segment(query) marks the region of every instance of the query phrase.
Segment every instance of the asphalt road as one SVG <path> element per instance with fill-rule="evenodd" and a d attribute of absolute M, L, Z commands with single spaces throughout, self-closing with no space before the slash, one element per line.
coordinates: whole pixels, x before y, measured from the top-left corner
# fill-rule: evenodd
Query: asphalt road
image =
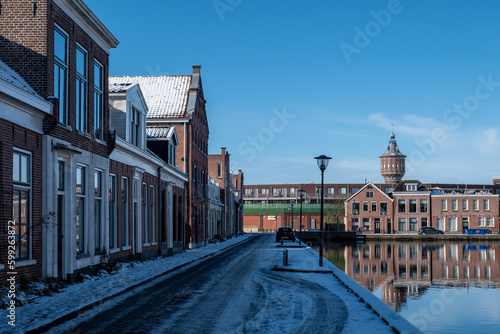
<path fill-rule="evenodd" d="M 276 251 L 269 247 L 273 235 L 260 235 L 210 258 L 188 269 L 152 283 L 117 300 L 106 303 L 53 330 L 55 332 L 84 333 L 197 333 L 263 333 L 279 331 L 290 333 L 338 333 L 342 330 L 348 317 L 348 311 L 343 301 L 335 294 L 315 283 L 301 280 L 289 274 L 274 272 L 270 270 L 275 263 L 271 263 L 276 257 Z"/>

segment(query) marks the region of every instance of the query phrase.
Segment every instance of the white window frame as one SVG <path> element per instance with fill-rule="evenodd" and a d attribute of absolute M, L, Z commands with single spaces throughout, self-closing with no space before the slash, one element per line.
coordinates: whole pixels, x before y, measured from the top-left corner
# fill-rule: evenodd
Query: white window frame
<path fill-rule="evenodd" d="M 77 256 L 88 253 L 87 244 L 87 218 L 87 208 L 88 204 L 87 199 L 87 166 L 85 165 L 78 164 L 76 168 L 76 182 L 78 182 L 78 178 L 79 170 L 83 171 L 82 178 L 83 176 L 82 184 L 82 188 L 83 188 L 81 193 L 76 192 L 76 197 L 79 203 L 83 200 L 83 208 L 81 208 L 81 213 L 83 213 L 83 219 L 79 216 L 78 211 L 78 205 L 77 208 L 77 215 L 79 219 L 77 221 L 76 231 L 76 235 L 78 238 L 78 242 L 76 242 L 76 254 Z"/>
<path fill-rule="evenodd" d="M 478 226 L 481 227 L 485 227 L 486 225 L 486 217 L 482 216 L 483 217 L 478 217 Z"/>
<path fill-rule="evenodd" d="M 447 211 L 447 199 L 441 199 L 441 211 Z"/>
<path fill-rule="evenodd" d="M 490 217 L 492 216 L 488 217 L 487 218 L 487 227 L 493 227 L 495 226 L 494 217 Z"/>
<path fill-rule="evenodd" d="M 156 238 L 155 215 L 156 217 L 155 210 L 155 188 L 152 184 L 150 187 L 150 204 L 149 204 L 151 232 L 151 243 L 156 243 Z"/>
<path fill-rule="evenodd" d="M 54 26 L 54 91 L 54 96 L 58 98 L 59 102 L 59 113 L 58 122 L 67 126 L 68 122 L 68 85 L 69 51 L 69 35 L 66 31 L 56 24 Z M 56 38 L 55 37 L 56 31 L 65 38 L 66 41 L 65 60 L 58 58 L 55 51 L 56 50 L 55 45 Z M 56 73 L 56 68 L 57 66 L 64 71 L 64 91 L 63 93 L 55 91 L 55 80 L 59 77 Z M 61 101 L 61 95 L 63 95 L 63 101 Z"/>
<path fill-rule="evenodd" d="M 103 181 L 104 171 L 99 169 L 95 169 L 94 172 L 94 236 L 94 247 L 95 253 L 101 252 L 103 248 L 103 226 L 104 200 L 104 195 L 103 187 L 104 183 Z"/>
<path fill-rule="evenodd" d="M 93 66 L 94 78 L 94 86 L 93 90 L 94 98 L 94 138 L 97 140 L 104 141 L 104 81 L 105 75 L 104 70 L 104 66 L 94 58 Z M 101 74 L 100 83 L 101 87 L 96 86 L 96 67 L 99 67 L 101 70 Z M 96 101 L 98 96 L 100 97 L 100 101 Z M 100 107 L 99 111 L 96 107 Z"/>
<path fill-rule="evenodd" d="M 457 231 L 457 217 L 455 216 L 451 216 L 453 217 L 448 217 L 448 230 L 453 232 Z"/>
<path fill-rule="evenodd" d="M 479 200 L 477 199 L 473 199 L 473 211 L 479 211 Z"/>
<path fill-rule="evenodd" d="M 15 255 L 17 265 L 18 264 L 23 261 L 29 261 L 32 257 L 32 219 L 31 221 L 32 213 L 32 153 L 18 148 L 13 148 L 13 171 L 12 175 L 13 191 L 27 192 L 27 209 L 25 213 L 26 215 L 26 223 L 21 224 L 17 221 L 14 227 L 17 232 Z M 26 181 L 22 177 L 19 179 L 14 179 L 15 171 L 15 160 L 17 154 L 21 160 L 21 156 L 27 157 L 26 174 Z M 21 226 L 26 225 L 26 237 L 27 243 L 26 250 L 27 254 L 24 256 L 20 256 L 21 246 L 20 239 L 23 235 L 21 232 Z M 22 162 L 19 166 L 20 170 L 18 175 L 21 175 L 22 169 Z M 12 198 L 12 210 L 14 210 L 13 196 Z M 19 212 L 21 209 L 21 204 L 19 207 Z"/>
<path fill-rule="evenodd" d="M 452 211 L 458 211 L 458 200 L 456 199 L 452 199 Z"/>
<path fill-rule="evenodd" d="M 76 90 L 76 130 L 86 133 L 88 132 L 87 126 L 88 112 L 88 101 L 87 97 L 88 93 L 88 53 L 81 45 L 77 44 L 76 51 L 77 54 L 79 50 L 84 56 L 84 69 L 85 73 L 82 74 L 78 72 L 78 57 L 76 57 Z M 82 90 L 83 92 L 83 98 L 82 95 Z"/>
<path fill-rule="evenodd" d="M 464 211 L 468 211 L 468 199 L 462 199 L 462 210 Z"/>
<path fill-rule="evenodd" d="M 128 178 L 122 176 L 120 182 L 121 206 L 121 211 L 122 215 L 121 224 L 122 228 L 121 241 L 122 251 L 124 247 L 130 247 L 129 238 L 129 204 L 130 206 L 129 190 L 130 186 Z"/>
<path fill-rule="evenodd" d="M 489 203 L 489 199 L 483 199 L 483 210 L 485 211 L 489 211 L 490 209 Z"/>
<path fill-rule="evenodd" d="M 114 174 L 109 174 L 108 195 L 109 213 L 108 211 L 109 217 L 109 233 L 108 244 L 110 249 L 116 249 L 118 244 L 117 232 L 118 228 L 117 219 L 117 176 Z"/>

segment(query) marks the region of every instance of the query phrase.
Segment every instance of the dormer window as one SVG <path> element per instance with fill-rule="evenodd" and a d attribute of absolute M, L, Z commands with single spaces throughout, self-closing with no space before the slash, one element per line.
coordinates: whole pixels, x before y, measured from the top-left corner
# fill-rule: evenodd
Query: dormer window
<path fill-rule="evenodd" d="M 130 131 L 130 143 L 138 147 L 139 147 L 141 143 L 140 139 L 141 135 L 140 128 L 141 130 L 141 114 L 138 110 L 133 107 L 132 108 L 131 114 Z"/>
<path fill-rule="evenodd" d="M 175 166 L 176 162 L 175 161 L 175 154 L 176 156 L 175 148 L 176 146 L 174 141 L 172 140 L 170 140 L 169 143 L 169 150 L 168 163 L 171 165 Z"/>
<path fill-rule="evenodd" d="M 409 191 L 416 191 L 417 189 L 417 185 L 415 184 L 407 184 L 406 186 L 406 190 Z"/>

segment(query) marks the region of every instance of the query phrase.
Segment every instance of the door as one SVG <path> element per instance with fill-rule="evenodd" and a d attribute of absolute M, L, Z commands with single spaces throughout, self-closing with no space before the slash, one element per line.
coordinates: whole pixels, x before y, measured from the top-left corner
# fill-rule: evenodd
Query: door
<path fill-rule="evenodd" d="M 379 233 L 381 232 L 380 223 L 380 218 L 375 218 L 374 221 L 375 229 L 375 233 Z"/>
<path fill-rule="evenodd" d="M 462 217 L 462 232 L 465 233 L 465 230 L 469 228 L 469 217 Z"/>
<path fill-rule="evenodd" d="M 63 240 L 64 234 L 63 236 L 64 213 L 64 195 L 58 195 L 57 206 L 57 231 L 58 229 L 57 237 L 58 235 L 57 242 L 57 274 L 58 278 L 63 279 Z"/>
<path fill-rule="evenodd" d="M 390 234 L 392 233 L 392 222 L 390 218 L 387 218 L 387 233 Z"/>

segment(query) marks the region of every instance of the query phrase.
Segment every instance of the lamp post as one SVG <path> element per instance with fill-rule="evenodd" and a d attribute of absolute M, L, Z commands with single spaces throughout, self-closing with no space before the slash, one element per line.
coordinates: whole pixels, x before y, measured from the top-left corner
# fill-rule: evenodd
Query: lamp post
<path fill-rule="evenodd" d="M 299 244 L 301 244 L 301 240 L 302 236 L 301 237 L 302 227 L 302 209 L 303 201 L 305 193 L 306 192 L 302 189 L 299 190 L 300 204 L 300 214 L 299 225 L 300 223 L 299 232 Z"/>
<path fill-rule="evenodd" d="M 324 241 L 323 220 L 323 213 L 324 205 L 323 207 L 324 197 L 324 171 L 327 167 L 330 159 L 332 158 L 324 155 L 322 155 L 314 158 L 317 160 L 318 167 L 320 168 L 321 172 L 321 193 L 320 216 L 320 223 L 321 239 L 321 243 L 319 259 L 319 266 L 323 267 L 323 245 Z"/>

